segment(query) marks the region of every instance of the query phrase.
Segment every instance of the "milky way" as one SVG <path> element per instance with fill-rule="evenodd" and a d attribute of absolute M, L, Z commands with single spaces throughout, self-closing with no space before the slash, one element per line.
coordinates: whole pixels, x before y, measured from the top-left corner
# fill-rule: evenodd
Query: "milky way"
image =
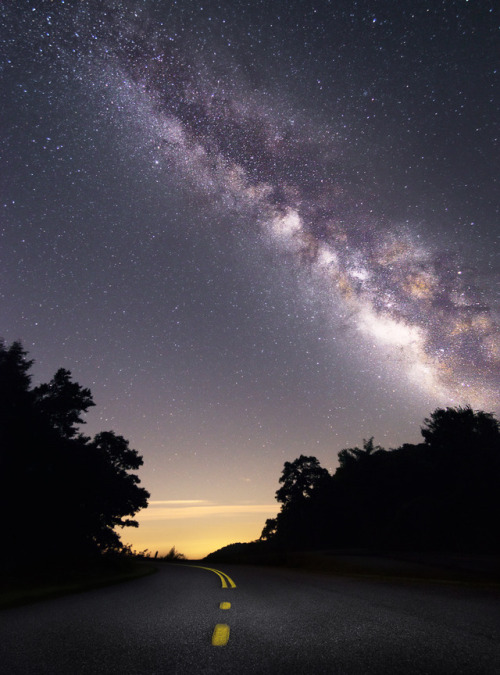
<path fill-rule="evenodd" d="M 79 76 L 98 92 L 106 92 L 106 108 L 117 125 L 125 126 L 131 119 L 140 132 L 131 151 L 143 153 L 145 162 L 168 164 L 196 191 L 219 203 L 227 214 L 238 212 L 261 234 L 262 243 L 280 248 L 284 259 L 293 260 L 299 270 L 307 270 L 311 291 L 364 338 L 368 357 L 371 348 L 383 347 L 392 354 L 388 368 L 395 365 L 415 384 L 433 394 L 458 402 L 469 401 L 476 405 L 490 405 L 497 395 L 500 348 L 498 309 L 493 304 L 495 296 L 475 281 L 475 273 L 457 251 L 439 249 L 422 237 L 414 223 L 393 221 L 370 207 L 370 194 L 376 187 L 353 180 L 353 169 L 343 161 L 334 125 L 323 125 L 290 108 L 285 100 L 251 86 L 235 65 L 223 68 L 219 57 L 210 59 L 210 49 L 200 49 L 200 39 L 186 31 L 181 40 L 175 27 L 169 27 L 170 12 L 160 17 L 154 3 L 100 3 L 90 11 L 86 2 L 77 8 L 64 7 L 54 14 L 31 11 L 18 26 L 26 41 L 39 43 L 41 58 L 54 58 L 62 64 L 78 62 Z"/>
<path fill-rule="evenodd" d="M 188 181 L 192 188 L 219 202 L 228 213 L 236 211 L 261 232 L 262 242 L 277 247 L 301 269 L 306 269 L 312 290 L 365 339 L 367 358 L 375 358 L 380 346 L 392 355 L 386 367 L 396 367 L 415 385 L 434 395 L 460 403 L 467 401 L 475 405 L 492 405 L 498 393 L 498 375 L 500 364 L 500 338 L 498 317 L 485 289 L 476 285 L 472 271 L 458 253 L 431 247 L 411 224 L 386 221 L 369 207 L 368 187 L 353 184 L 351 172 L 336 149 L 335 130 L 301 118 L 278 100 L 270 101 L 257 90 L 250 91 L 236 72 L 222 81 L 199 56 L 190 58 L 190 44 L 176 44 L 168 27 L 155 24 L 147 13 L 111 10 L 111 4 L 96 25 L 86 16 L 77 16 L 77 24 L 91 46 L 91 68 L 98 86 L 111 92 L 108 109 L 115 118 L 121 113 L 141 125 L 144 154 L 154 163 L 167 163 Z"/>

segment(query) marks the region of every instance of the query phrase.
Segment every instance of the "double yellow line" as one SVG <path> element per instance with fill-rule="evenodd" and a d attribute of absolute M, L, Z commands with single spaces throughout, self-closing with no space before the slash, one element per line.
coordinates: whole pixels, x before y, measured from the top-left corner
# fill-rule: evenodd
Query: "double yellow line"
<path fill-rule="evenodd" d="M 190 567 L 194 567 L 210 571 L 218 575 L 221 580 L 222 588 L 236 588 L 236 585 L 232 579 L 225 573 L 219 570 L 212 568 L 195 565 L 189 565 Z"/>

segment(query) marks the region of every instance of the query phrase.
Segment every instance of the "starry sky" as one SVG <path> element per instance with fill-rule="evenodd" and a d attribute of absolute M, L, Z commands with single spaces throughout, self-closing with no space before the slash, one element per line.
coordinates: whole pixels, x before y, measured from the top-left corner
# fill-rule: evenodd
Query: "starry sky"
<path fill-rule="evenodd" d="M 372 436 L 385 448 L 420 440 L 420 424 L 437 407 L 469 404 L 497 415 L 500 411 L 499 99 L 500 11 L 494 0 L 309 0 L 143 0 L 3 0 L 1 11 L 0 333 L 8 343 L 19 338 L 34 360 L 34 383 L 49 380 L 59 366 L 70 369 L 75 380 L 92 390 L 96 406 L 87 416 L 86 434 L 112 429 L 126 437 L 145 459 L 139 476 L 152 497 L 138 530 L 125 530 L 122 538 L 136 549 L 165 552 L 172 546 L 195 558 L 229 543 L 257 539 L 266 520 L 278 511 L 274 496 L 284 462 L 309 453 L 334 472 L 338 451 Z"/>

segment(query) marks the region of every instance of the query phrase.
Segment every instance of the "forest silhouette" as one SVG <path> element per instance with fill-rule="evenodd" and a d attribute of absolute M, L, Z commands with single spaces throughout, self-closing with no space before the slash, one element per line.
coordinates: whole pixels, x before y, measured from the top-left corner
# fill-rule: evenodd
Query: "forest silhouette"
<path fill-rule="evenodd" d="M 423 441 L 418 444 L 405 444 L 393 450 L 386 450 L 374 444 L 373 438 L 364 441 L 362 448 L 354 447 L 341 450 L 338 455 L 338 467 L 333 475 L 323 468 L 316 457 L 302 455 L 294 461 L 285 463 L 276 497 L 282 508 L 276 517 L 267 520 L 259 540 L 245 544 L 232 544 L 213 553 L 209 558 L 227 560 L 256 556 L 263 560 L 268 552 L 344 549 L 359 549 L 377 551 L 420 551 L 478 553 L 500 553 L 500 425 L 493 415 L 467 407 L 437 409 L 425 420 L 421 430 Z"/>
<path fill-rule="evenodd" d="M 115 527 L 138 526 L 132 517 L 138 510 L 147 506 L 148 492 L 139 485 L 140 480 L 133 472 L 143 464 L 142 457 L 130 447 L 127 440 L 111 431 L 101 432 L 92 439 L 79 432 L 78 425 L 83 423 L 82 415 L 94 404 L 90 391 L 72 380 L 70 371 L 60 368 L 49 383 L 32 388 L 30 371 L 32 363 L 19 341 L 8 347 L 0 341 L 0 506 L 3 517 L 3 554 L 0 559 L 0 566 L 7 569 L 31 566 L 57 560 L 79 560 L 95 558 L 105 553 L 122 551 L 124 547 Z"/>
<path fill-rule="evenodd" d="M 338 469 L 331 475 L 314 456 L 301 456 L 291 462 L 285 462 L 276 498 L 281 507 L 277 516 L 266 521 L 259 540 L 245 544 L 231 544 L 210 555 L 222 560 L 275 551 L 296 551 L 359 548 L 381 551 L 437 551 L 487 553 L 500 553 L 500 424 L 492 414 L 467 407 L 437 409 L 422 423 L 423 442 L 386 450 L 374 444 L 373 438 L 364 441 L 362 447 L 345 448 L 338 453 Z M 90 391 L 72 380 L 70 371 L 60 368 L 50 382 L 32 388 L 30 370 L 33 364 L 19 341 L 8 347 L 0 340 L 0 506 L 4 518 L 2 568 L 55 560 L 82 559 L 126 550 L 115 528 L 138 526 L 133 516 L 148 503 L 149 494 L 135 473 L 144 461 L 126 439 L 109 430 L 90 438 L 78 431 L 84 415 L 94 404 Z"/>

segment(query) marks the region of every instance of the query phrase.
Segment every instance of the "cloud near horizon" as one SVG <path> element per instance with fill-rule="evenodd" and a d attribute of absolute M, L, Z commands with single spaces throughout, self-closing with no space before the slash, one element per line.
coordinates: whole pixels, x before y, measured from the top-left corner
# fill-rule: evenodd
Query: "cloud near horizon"
<path fill-rule="evenodd" d="M 239 516 L 247 514 L 254 514 L 259 513 L 273 515 L 277 512 L 278 508 L 277 504 L 215 504 L 207 500 L 153 500 L 149 502 L 149 507 L 139 515 L 140 520 L 170 520 L 189 519 L 222 516 Z"/>

